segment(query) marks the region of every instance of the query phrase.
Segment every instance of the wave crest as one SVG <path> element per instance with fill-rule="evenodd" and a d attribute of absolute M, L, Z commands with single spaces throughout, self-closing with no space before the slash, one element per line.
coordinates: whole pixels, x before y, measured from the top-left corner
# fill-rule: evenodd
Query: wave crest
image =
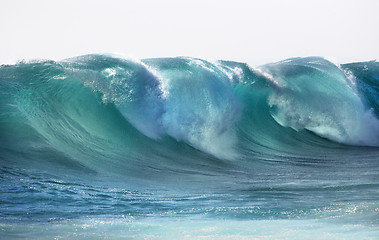
<path fill-rule="evenodd" d="M 321 58 L 298 58 L 254 68 L 242 63 L 223 61 L 213 63 L 199 59 L 181 58 L 148 59 L 137 61 L 101 55 L 89 55 L 58 62 L 49 61 L 20 64 L 0 67 L 1 100 L 1 127 L 5 130 L 0 134 L 1 149 L 13 149 L 17 153 L 20 140 L 27 149 L 51 148 L 86 166 L 97 169 L 112 166 L 117 169 L 122 165 L 129 169 L 137 166 L 133 161 L 149 165 L 152 159 L 158 159 L 168 168 L 178 159 L 193 159 L 194 154 L 200 159 L 220 159 L 231 162 L 241 159 L 267 158 L 271 155 L 310 154 L 318 152 L 325 146 L 341 146 L 324 138 L 340 143 L 355 145 L 379 146 L 379 121 L 376 117 L 377 96 L 376 63 L 372 63 L 370 75 L 359 74 L 366 70 L 343 64 L 343 69 Z M 354 87 L 344 73 L 350 68 L 356 79 Z"/>

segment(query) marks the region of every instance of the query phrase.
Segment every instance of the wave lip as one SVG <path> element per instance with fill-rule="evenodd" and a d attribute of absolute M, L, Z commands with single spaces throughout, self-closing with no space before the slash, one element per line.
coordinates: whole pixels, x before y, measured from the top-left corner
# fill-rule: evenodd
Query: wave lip
<path fill-rule="evenodd" d="M 102 56 L 86 56 L 67 61 L 66 66 L 71 69 L 70 73 L 73 77 L 77 77 L 94 90 L 103 94 L 102 98 L 104 102 L 114 102 L 124 117 L 142 133 L 150 138 L 158 140 L 167 135 L 179 141 L 183 141 L 199 150 L 209 153 L 220 158 L 233 158 L 235 154 L 233 148 L 236 140 L 236 136 L 232 129 L 234 123 L 238 116 L 239 105 L 233 94 L 231 84 L 227 75 L 216 66 L 203 60 L 190 58 L 152 59 L 141 62 L 120 59 L 110 65 L 109 61 L 116 61 L 112 58 L 108 60 Z"/>
<path fill-rule="evenodd" d="M 273 108 L 272 115 L 279 124 L 286 127 L 290 127 L 298 131 L 302 129 L 306 129 L 311 131 L 322 137 L 338 142 L 352 145 L 373 146 L 379 146 L 379 121 L 375 116 L 371 110 L 364 106 L 361 98 L 350 84 L 344 72 L 335 65 L 325 59 L 311 57 L 313 58 L 298 58 L 263 66 L 264 71 L 268 72 L 275 79 L 279 82 L 279 86 L 269 99 L 269 104 Z"/>

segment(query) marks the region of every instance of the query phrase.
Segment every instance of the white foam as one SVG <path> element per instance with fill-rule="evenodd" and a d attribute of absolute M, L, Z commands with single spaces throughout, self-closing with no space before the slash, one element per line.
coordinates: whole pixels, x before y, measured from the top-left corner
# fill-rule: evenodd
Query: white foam
<path fill-rule="evenodd" d="M 351 92 L 350 97 L 346 98 L 331 96 L 325 94 L 315 95 L 303 102 L 303 98 L 288 94 L 282 93 L 277 93 L 270 96 L 269 103 L 272 106 L 277 106 L 277 110 L 273 115 L 276 121 L 283 126 L 290 127 L 296 130 L 307 129 L 321 136 L 337 142 L 353 145 L 374 146 L 379 146 L 379 121 L 374 115 L 372 110 L 367 110 L 359 98 Z"/>
<path fill-rule="evenodd" d="M 289 239 L 309 239 L 338 240 L 361 239 L 372 240 L 376 239 L 379 233 L 376 228 L 358 224 L 343 224 L 325 220 L 253 220 L 225 219 L 207 218 L 203 216 L 187 217 L 163 217 L 137 218 L 130 216 L 115 218 L 91 218 L 58 222 L 54 222 L 46 224 L 15 224 L 7 223 L 0 226 L 5 237 L 18 236 L 28 236 L 28 239 L 115 239 L 225 239 L 254 239 L 258 240 Z"/>

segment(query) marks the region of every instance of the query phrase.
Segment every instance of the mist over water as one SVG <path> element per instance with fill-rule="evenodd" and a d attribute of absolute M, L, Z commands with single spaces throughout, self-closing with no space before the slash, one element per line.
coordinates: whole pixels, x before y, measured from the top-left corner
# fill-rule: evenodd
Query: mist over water
<path fill-rule="evenodd" d="M 379 65 L 376 61 L 338 65 L 319 57 L 295 58 L 254 68 L 246 64 L 229 61 L 212 62 L 189 57 L 144 59 L 139 61 L 103 55 L 87 55 L 59 61 L 20 62 L 13 65 L 1 65 L 0 73 L 0 236 L 7 239 L 20 238 L 113 238 L 163 238 L 167 239 L 207 237 L 217 239 L 247 238 L 270 239 L 378 239 L 379 207 Z"/>

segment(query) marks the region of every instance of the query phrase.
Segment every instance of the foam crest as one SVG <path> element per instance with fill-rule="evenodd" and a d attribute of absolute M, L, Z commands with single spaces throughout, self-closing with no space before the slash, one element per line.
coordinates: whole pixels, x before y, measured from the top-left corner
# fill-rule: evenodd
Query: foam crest
<path fill-rule="evenodd" d="M 160 75 L 169 86 L 169 94 L 165 100 L 164 105 L 164 110 L 161 120 L 165 133 L 179 141 L 183 141 L 198 149 L 216 156 L 220 158 L 233 158 L 235 155 L 233 148 L 236 141 L 236 137 L 232 128 L 235 121 L 238 115 L 239 107 L 235 99 L 227 76 L 215 66 L 208 62 L 185 58 L 187 59 L 175 59 L 176 63 L 180 63 L 180 67 L 156 66 L 159 71 Z"/>
<path fill-rule="evenodd" d="M 154 139 L 158 139 L 162 133 L 159 119 L 163 111 L 164 94 L 168 94 L 163 91 L 165 88 L 155 74 L 142 63 L 137 61 L 124 59 L 114 58 L 101 55 L 89 55 L 73 59 L 69 61 L 67 68 L 72 70 L 70 73 L 81 80 L 88 86 L 97 91 L 102 93 L 102 99 L 104 103 L 113 103 L 117 106 L 124 117 L 140 131 L 145 135 Z"/>
<path fill-rule="evenodd" d="M 285 82 L 285 85 L 273 93 L 269 98 L 269 104 L 272 108 L 272 114 L 275 120 L 283 126 L 290 127 L 298 131 L 302 129 L 307 129 L 321 136 L 337 142 L 354 145 L 379 146 L 379 120 L 375 118 L 371 110 L 368 110 L 363 104 L 357 93 L 351 88 L 347 79 L 343 72 L 335 65 L 321 58 L 307 58 L 305 59 L 294 59 L 290 61 L 267 65 L 264 70 L 269 71 L 280 82 Z"/>
<path fill-rule="evenodd" d="M 85 61 L 81 59 L 75 59 L 72 64 L 74 75 L 78 77 L 93 89 L 102 93 L 103 102 L 113 102 L 128 121 L 141 132 L 150 138 L 158 140 L 167 135 L 179 141 L 185 142 L 195 148 L 221 158 L 233 158 L 235 154 L 233 148 L 236 141 L 233 125 L 238 116 L 239 106 L 233 95 L 231 84 L 227 75 L 216 66 L 208 62 L 199 59 L 185 58 L 166 59 L 158 61 L 151 60 L 142 62 L 120 59 L 98 59 L 98 57 L 86 57 Z"/>

